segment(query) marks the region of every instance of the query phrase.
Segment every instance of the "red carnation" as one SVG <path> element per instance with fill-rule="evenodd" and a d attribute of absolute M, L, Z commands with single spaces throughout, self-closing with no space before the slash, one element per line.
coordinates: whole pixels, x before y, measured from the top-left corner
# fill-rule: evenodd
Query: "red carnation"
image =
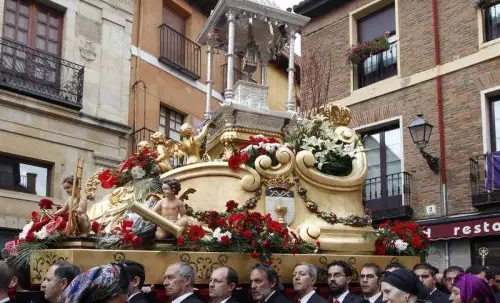
<path fill-rule="evenodd" d="M 231 243 L 231 239 L 228 236 L 224 235 L 226 236 L 222 236 L 220 240 L 221 244 L 227 245 Z"/>
<path fill-rule="evenodd" d="M 64 230 L 66 226 L 66 222 L 63 217 L 57 216 L 52 221 L 47 224 L 46 228 L 48 233 L 51 234 L 57 230 Z"/>
<path fill-rule="evenodd" d="M 227 224 L 226 223 L 225 219 L 221 218 L 220 218 L 218 219 L 217 219 L 216 223 L 218 227 L 223 227 Z"/>
<path fill-rule="evenodd" d="M 197 241 L 201 239 L 204 235 L 204 231 L 202 227 L 198 225 L 194 225 L 190 227 L 188 233 L 189 239 L 192 241 Z"/>
<path fill-rule="evenodd" d="M 116 176 L 114 176 L 111 170 L 108 169 L 99 174 L 98 178 L 101 183 L 101 186 L 106 189 L 111 188 L 115 185 L 116 185 L 117 180 Z"/>
<path fill-rule="evenodd" d="M 238 213 L 231 215 L 228 220 L 230 225 L 232 226 L 236 226 L 237 225 L 245 219 L 243 214 L 239 213 Z"/>
<path fill-rule="evenodd" d="M 32 242 L 36 240 L 34 233 L 34 230 L 30 230 L 27 234 L 25 238 L 25 241 L 30 242 Z"/>
<path fill-rule="evenodd" d="M 244 235 L 242 236 L 250 240 L 252 239 L 252 232 L 249 230 L 244 230 L 242 235 Z"/>
<path fill-rule="evenodd" d="M 261 148 L 259 151 L 260 155 L 264 155 L 268 153 L 267 152 L 264 148 Z"/>
<path fill-rule="evenodd" d="M 289 249 L 290 245 L 291 244 L 287 241 L 286 240 L 283 244 L 283 248 L 285 249 Z"/>
<path fill-rule="evenodd" d="M 386 248 L 384 244 L 382 239 L 377 239 L 375 242 L 375 246 L 376 254 L 379 255 L 384 255 L 388 252 L 386 252 Z"/>
<path fill-rule="evenodd" d="M 239 154 L 237 154 L 230 156 L 230 158 L 228 160 L 228 164 L 231 169 L 235 170 L 239 168 L 239 166 L 242 162 L 241 163 L 241 158 Z"/>
<path fill-rule="evenodd" d="M 266 240 L 262 243 L 262 247 L 265 248 L 267 248 L 269 246 L 270 242 L 267 240 Z"/>
<path fill-rule="evenodd" d="M 98 233 L 100 229 L 100 225 L 99 222 L 95 221 L 92 221 L 91 224 L 91 230 L 95 233 L 97 234 Z"/>
<path fill-rule="evenodd" d="M 226 210 L 227 212 L 231 212 L 235 210 L 235 208 L 236 210 L 239 204 L 234 201 L 235 200 L 231 200 L 226 202 Z"/>
<path fill-rule="evenodd" d="M 267 228 L 272 232 L 280 232 L 282 229 L 282 227 L 280 223 L 276 221 L 271 221 L 267 223 Z"/>
<path fill-rule="evenodd" d="M 178 237 L 177 240 L 177 245 L 181 245 L 185 244 L 185 239 L 182 237 Z"/>
<path fill-rule="evenodd" d="M 254 251 L 249 254 L 252 258 L 257 259 L 258 259 L 260 254 L 255 251 Z"/>
<path fill-rule="evenodd" d="M 245 153 L 242 153 L 240 157 L 240 161 L 243 163 L 247 163 L 250 157 L 249 154 Z"/>
<path fill-rule="evenodd" d="M 37 223 L 39 221 L 38 218 L 38 212 L 34 211 L 31 213 L 31 218 L 34 223 Z"/>
<path fill-rule="evenodd" d="M 267 260 L 265 260 L 264 263 L 266 263 L 268 265 L 272 265 L 273 264 L 273 260 L 269 259 Z"/>
<path fill-rule="evenodd" d="M 40 209 L 52 209 L 52 207 L 54 203 L 50 199 L 44 198 L 40 200 L 39 205 Z"/>

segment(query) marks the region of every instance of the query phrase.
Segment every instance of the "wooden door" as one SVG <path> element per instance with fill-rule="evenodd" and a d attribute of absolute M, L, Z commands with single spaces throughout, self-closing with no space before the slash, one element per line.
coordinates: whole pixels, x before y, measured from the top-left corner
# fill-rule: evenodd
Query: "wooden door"
<path fill-rule="evenodd" d="M 177 14 L 171 9 L 165 5 L 163 7 L 163 23 L 169 27 L 165 29 L 163 34 L 166 41 L 163 47 L 168 48 L 164 50 L 167 55 L 168 59 L 180 65 L 184 66 L 185 64 L 186 38 L 185 40 L 185 19 L 181 16 Z"/>

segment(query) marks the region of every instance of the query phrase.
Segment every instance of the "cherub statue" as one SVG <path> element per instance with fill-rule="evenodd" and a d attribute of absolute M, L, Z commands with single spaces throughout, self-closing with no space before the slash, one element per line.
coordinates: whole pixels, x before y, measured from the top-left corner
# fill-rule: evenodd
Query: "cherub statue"
<path fill-rule="evenodd" d="M 74 214 L 76 218 L 76 221 L 79 233 L 78 235 L 84 237 L 88 235 L 89 227 L 89 219 L 86 213 L 87 209 L 87 203 L 86 198 L 81 195 L 80 190 L 77 190 L 75 199 L 71 202 L 72 196 L 72 191 L 74 179 L 74 175 L 72 175 L 65 178 L 62 183 L 63 188 L 69 196 L 66 202 L 61 209 L 54 212 L 54 216 L 65 216 L 69 215 L 69 208 L 71 203 L 73 202 L 73 209 L 75 210 Z M 80 188 L 77 183 L 76 189 Z M 73 218 L 68 218 L 69 221 Z"/>
<path fill-rule="evenodd" d="M 157 164 L 157 168 L 160 174 L 168 171 L 172 169 L 172 167 L 169 161 L 171 154 L 168 149 L 166 145 L 166 138 L 164 134 L 160 132 L 155 132 L 151 137 L 151 141 L 154 145 L 158 156 L 156 160 Z M 141 141 L 140 144 L 145 141 Z M 138 147 L 139 149 L 139 144 Z"/>
<path fill-rule="evenodd" d="M 201 162 L 200 149 L 202 140 L 204 140 L 208 132 L 209 127 L 211 127 L 213 123 L 211 122 L 205 125 L 201 131 L 197 136 L 194 135 L 194 131 L 191 125 L 187 123 L 183 124 L 180 129 L 180 133 L 182 137 L 182 142 L 184 150 L 188 157 L 187 164 L 193 164 Z"/>
<path fill-rule="evenodd" d="M 152 150 L 154 147 L 147 141 L 140 141 L 137 145 L 137 150 L 138 152 L 142 152 L 145 148 Z"/>
<path fill-rule="evenodd" d="M 164 218 L 167 219 L 173 223 L 176 224 L 180 217 L 184 216 L 186 212 L 184 202 L 177 198 L 177 195 L 181 189 L 180 182 L 176 179 L 171 178 L 163 181 L 162 190 L 163 190 L 164 198 L 159 201 L 155 206 L 153 210 Z M 156 239 L 163 239 L 167 238 L 168 232 L 158 227 L 156 234 Z"/>

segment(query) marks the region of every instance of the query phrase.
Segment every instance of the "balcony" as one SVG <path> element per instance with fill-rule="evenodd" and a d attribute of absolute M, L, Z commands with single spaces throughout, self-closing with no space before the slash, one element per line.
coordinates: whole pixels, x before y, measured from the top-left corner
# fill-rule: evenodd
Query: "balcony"
<path fill-rule="evenodd" d="M 200 79 L 201 69 L 201 48 L 200 46 L 177 31 L 165 24 L 160 25 L 160 54 L 159 61 L 175 69 L 194 80 Z"/>
<path fill-rule="evenodd" d="M 393 76 L 397 75 L 397 47 L 396 40 L 390 44 L 390 48 L 386 51 L 375 55 L 373 55 L 361 62 L 357 67 L 357 88 L 361 88 Z"/>
<path fill-rule="evenodd" d="M 366 179 L 363 191 L 363 200 L 367 208 L 371 211 L 373 220 L 376 222 L 382 221 L 388 219 L 397 219 L 395 218 L 406 219 L 411 218 L 412 214 L 412 209 L 409 205 L 411 190 L 411 183 L 412 175 L 406 172 L 399 172 L 401 173 L 390 174 L 383 177 L 378 177 Z"/>
<path fill-rule="evenodd" d="M 234 72 L 233 73 L 233 83 L 235 83 L 240 80 L 254 83 L 258 83 L 253 79 L 248 77 L 249 76 L 242 71 L 236 68 L 233 68 Z M 223 76 L 223 90 L 224 92 L 227 86 L 227 73 L 228 69 L 227 68 L 227 64 L 223 64 L 222 66 L 221 64 Z"/>
<path fill-rule="evenodd" d="M 486 41 L 490 41 L 495 39 L 500 38 L 500 2 L 499 4 L 495 4 L 488 7 L 484 9 L 484 23 L 485 29 Z"/>
<path fill-rule="evenodd" d="M 469 159 L 470 169 L 470 181 L 472 205 L 479 208 L 497 205 L 500 205 L 500 152 L 490 153 L 490 154 L 473 157 Z"/>
<path fill-rule="evenodd" d="M 25 95 L 33 97 L 59 105 L 80 110 L 82 107 L 82 103 L 84 72 L 84 67 L 75 63 L 64 60 L 51 54 L 30 48 L 24 45 L 0 38 L 0 87 L 9 90 Z"/>
<path fill-rule="evenodd" d="M 131 139 L 131 149 L 133 153 L 137 152 L 137 144 L 142 141 L 145 141 L 150 142 L 150 136 L 156 132 L 147 128 L 142 128 L 132 133 L 130 137 Z"/>

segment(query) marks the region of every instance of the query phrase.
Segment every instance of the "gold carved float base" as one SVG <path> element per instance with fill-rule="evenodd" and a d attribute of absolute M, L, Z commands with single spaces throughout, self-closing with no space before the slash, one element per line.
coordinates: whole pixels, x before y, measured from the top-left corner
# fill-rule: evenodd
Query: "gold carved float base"
<path fill-rule="evenodd" d="M 146 284 L 162 284 L 164 271 L 169 264 L 181 261 L 188 263 L 196 270 L 196 284 L 207 284 L 212 270 L 220 266 L 231 266 L 239 273 L 241 283 L 249 283 L 250 268 L 258 262 L 247 254 L 216 252 L 189 252 L 185 251 L 173 252 L 126 250 L 71 249 L 50 249 L 40 251 L 32 255 L 30 262 L 31 268 L 31 284 L 41 284 L 49 267 L 59 261 L 67 261 L 78 265 L 81 269 L 86 270 L 99 265 L 128 259 L 140 262 L 146 267 Z M 364 263 L 372 262 L 384 267 L 388 262 L 398 262 L 410 268 L 419 262 L 419 257 L 399 256 L 358 255 L 336 254 L 299 254 L 295 255 L 287 254 L 273 254 L 272 265 L 277 271 L 282 283 L 291 283 L 294 265 L 302 261 L 311 263 L 318 267 L 320 274 L 319 281 L 324 282 L 324 273 L 328 264 L 334 260 L 344 260 L 350 263 L 357 275 Z"/>

